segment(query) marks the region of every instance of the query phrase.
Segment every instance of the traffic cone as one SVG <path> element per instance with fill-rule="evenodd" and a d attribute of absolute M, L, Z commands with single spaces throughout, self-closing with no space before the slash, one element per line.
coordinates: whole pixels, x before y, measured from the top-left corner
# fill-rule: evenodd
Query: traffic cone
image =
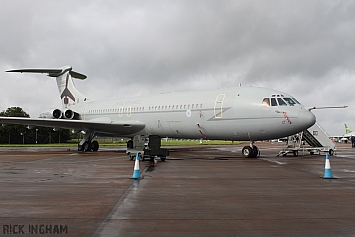
<path fill-rule="evenodd" d="M 327 152 L 326 154 L 325 167 L 324 174 L 323 178 L 326 179 L 330 179 L 335 178 L 332 175 L 331 167 L 330 165 L 329 156 Z"/>
<path fill-rule="evenodd" d="M 140 175 L 139 158 L 139 156 L 137 152 L 136 156 L 134 168 L 134 171 L 132 177 L 134 179 L 139 179 L 141 178 Z"/>

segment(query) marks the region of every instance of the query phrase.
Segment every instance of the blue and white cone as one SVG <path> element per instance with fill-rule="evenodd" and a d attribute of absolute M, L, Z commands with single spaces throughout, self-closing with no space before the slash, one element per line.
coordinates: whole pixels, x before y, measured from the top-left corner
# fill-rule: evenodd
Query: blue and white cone
<path fill-rule="evenodd" d="M 324 174 L 323 178 L 333 178 L 330 164 L 329 157 L 328 153 L 326 153 L 325 167 Z"/>
<path fill-rule="evenodd" d="M 134 171 L 132 177 L 134 179 L 140 179 L 140 173 L 139 160 L 139 156 L 137 152 L 136 156 L 134 168 Z"/>

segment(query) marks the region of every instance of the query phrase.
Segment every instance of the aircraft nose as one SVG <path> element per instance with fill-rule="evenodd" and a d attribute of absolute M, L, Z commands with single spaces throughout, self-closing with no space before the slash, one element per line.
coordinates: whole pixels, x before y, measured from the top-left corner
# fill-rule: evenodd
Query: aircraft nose
<path fill-rule="evenodd" d="M 305 130 L 312 126 L 316 122 L 316 118 L 314 114 L 308 110 L 306 109 L 302 109 L 298 114 L 298 122 L 300 129 Z"/>

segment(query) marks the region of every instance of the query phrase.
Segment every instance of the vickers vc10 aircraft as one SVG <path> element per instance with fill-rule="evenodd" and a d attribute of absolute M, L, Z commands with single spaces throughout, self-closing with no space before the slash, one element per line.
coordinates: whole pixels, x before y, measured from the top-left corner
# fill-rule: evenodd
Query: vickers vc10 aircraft
<path fill-rule="evenodd" d="M 73 84 L 72 78 L 86 79 L 85 75 L 72 71 L 72 67 L 67 66 L 57 69 L 24 69 L 10 70 L 6 72 L 37 73 L 44 73 L 51 77 L 55 77 L 59 89 L 62 107 L 46 113 L 39 118 L 0 117 L 0 124 L 21 124 L 31 126 L 39 126 L 71 129 L 75 132 L 84 132 L 83 138 L 78 144 L 78 150 L 87 151 L 98 151 L 99 143 L 93 139 L 97 135 L 133 138 L 142 135 L 156 135 L 162 137 L 194 139 L 203 139 L 247 141 L 251 142 L 241 150 L 244 157 L 257 157 L 260 153 L 258 148 L 254 145 L 254 141 L 280 138 L 295 134 L 308 128 L 314 124 L 316 119 L 313 113 L 298 102 L 295 98 L 288 94 L 267 88 L 251 87 L 241 87 L 171 93 L 128 98 L 110 99 L 99 101 L 93 101 L 78 91 Z"/>

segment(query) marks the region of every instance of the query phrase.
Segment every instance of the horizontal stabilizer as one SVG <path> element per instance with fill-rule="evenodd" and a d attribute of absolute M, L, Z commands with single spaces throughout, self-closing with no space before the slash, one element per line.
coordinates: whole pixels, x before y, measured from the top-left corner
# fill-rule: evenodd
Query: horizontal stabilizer
<path fill-rule="evenodd" d="M 21 69 L 9 70 L 5 72 L 11 72 L 30 73 L 46 73 L 48 76 L 53 77 L 57 77 L 63 74 L 67 71 L 69 71 L 70 75 L 75 78 L 80 79 L 85 79 L 88 77 L 85 75 L 72 71 L 72 67 L 68 66 L 65 67 L 56 69 Z"/>

